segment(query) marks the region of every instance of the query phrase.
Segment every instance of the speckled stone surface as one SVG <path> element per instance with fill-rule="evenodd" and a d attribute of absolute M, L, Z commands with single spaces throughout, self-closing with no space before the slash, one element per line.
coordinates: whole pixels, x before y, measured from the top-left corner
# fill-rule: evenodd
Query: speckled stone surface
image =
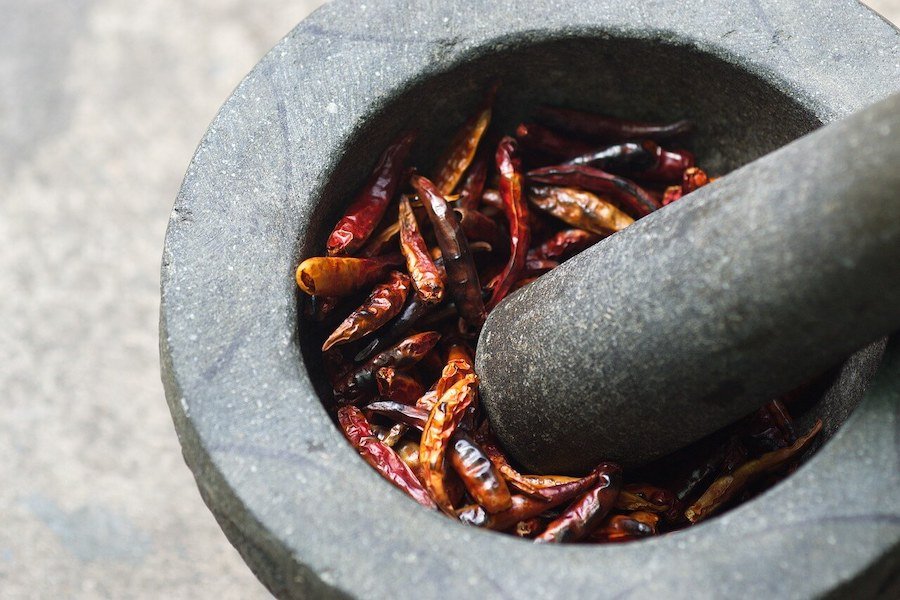
<path fill-rule="evenodd" d="M 643 464 L 695 441 L 748 414 L 772 398 L 823 373 L 859 349 L 900 328 L 900 93 L 858 113 L 821 129 L 738 170 L 585 251 L 505 301 L 491 312 L 479 339 L 476 358 L 482 402 L 501 443 L 531 473 L 584 473 L 602 460 L 613 460 L 627 467 Z M 843 403 L 855 404 L 859 398 L 842 398 Z"/>
<path fill-rule="evenodd" d="M 502 73 L 511 84 L 499 101 L 512 121 L 540 100 L 589 102 L 638 117 L 667 117 L 669 112 L 710 111 L 700 139 L 722 138 L 704 157 L 719 170 L 737 166 L 823 123 L 851 113 L 889 94 L 899 74 L 897 31 L 853 2 L 756 2 L 715 6 L 705 2 L 442 2 L 431 0 L 404 7 L 394 2 L 333 2 L 302 23 L 259 64 L 223 107 L 191 163 L 170 223 L 163 260 L 162 333 L 163 380 L 185 456 L 211 509 L 258 576 L 280 597 L 390 596 L 413 589 L 418 597 L 680 597 L 745 595 L 749 597 L 812 597 L 855 582 L 864 570 L 869 591 L 896 585 L 896 545 L 900 532 L 895 384 L 888 382 L 865 401 L 826 446 L 788 481 L 752 502 L 692 530 L 629 545 L 609 547 L 542 547 L 460 525 L 420 508 L 357 459 L 329 419 L 314 389 L 321 373 L 301 352 L 307 341 L 298 322 L 292 272 L 299 259 L 319 250 L 327 228 L 388 138 L 405 125 L 419 125 L 435 148 L 487 79 Z M 736 118 L 758 118 L 763 129 L 733 127 Z M 727 107 L 697 93 L 710 89 L 732 101 Z M 862 385 L 863 369 L 843 373 L 849 385 Z M 720 148 L 747 141 L 743 155 L 726 155 Z M 418 158 L 426 161 L 436 149 L 423 147 Z M 655 101 L 664 89 L 668 104 Z"/>

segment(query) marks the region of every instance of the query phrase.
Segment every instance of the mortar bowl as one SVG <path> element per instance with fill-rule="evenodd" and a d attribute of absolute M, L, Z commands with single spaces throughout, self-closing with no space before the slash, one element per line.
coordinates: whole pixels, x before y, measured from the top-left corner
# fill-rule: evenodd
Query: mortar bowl
<path fill-rule="evenodd" d="M 898 31 L 856 2 L 786 0 L 717 6 L 698 0 L 674 3 L 590 0 L 449 3 L 427 0 L 406 8 L 385 0 L 361 4 L 335 0 L 301 23 L 255 67 L 224 105 L 197 150 L 175 204 L 163 255 L 160 345 L 163 383 L 185 458 L 212 513 L 257 576 L 279 597 L 381 597 L 412 589 L 420 597 L 731 596 L 807 597 L 846 593 L 869 594 L 897 592 L 900 531 L 900 451 L 896 445 L 900 384 L 900 341 L 896 338 L 866 347 L 835 368 L 821 394 L 800 417 L 801 430 L 818 417 L 826 422 L 816 453 L 795 474 L 762 495 L 717 518 L 684 531 L 625 545 L 550 547 L 464 526 L 420 507 L 372 471 L 346 443 L 327 412 L 328 393 L 311 326 L 302 320 L 292 271 L 303 258 L 323 253 L 325 237 L 385 146 L 402 130 L 414 126 L 421 134 L 411 162 L 429 166 L 491 81 L 502 82 L 495 115 L 500 129 L 509 131 L 543 102 L 640 119 L 692 119 L 698 127 L 691 143 L 700 163 L 720 175 L 900 89 L 900 37 Z"/>

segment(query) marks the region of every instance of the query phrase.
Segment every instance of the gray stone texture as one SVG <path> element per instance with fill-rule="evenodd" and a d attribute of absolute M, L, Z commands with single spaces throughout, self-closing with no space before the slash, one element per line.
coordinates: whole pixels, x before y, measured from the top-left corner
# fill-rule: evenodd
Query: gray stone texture
<path fill-rule="evenodd" d="M 722 178 L 585 251 L 505 301 L 490 313 L 479 340 L 476 364 L 483 403 L 502 445 L 531 472 L 586 472 L 602 460 L 613 460 L 627 467 L 643 464 L 695 441 L 748 414 L 782 392 L 801 385 L 843 361 L 848 355 L 900 328 L 900 93 L 841 121 L 828 125 Z M 842 400 L 855 406 L 859 396 Z"/>
<path fill-rule="evenodd" d="M 290 277 L 299 259 L 321 250 L 325 234 L 387 140 L 408 124 L 420 126 L 425 141 L 414 160 L 425 165 L 489 79 L 503 74 L 507 86 L 498 101 L 500 122 L 517 120 L 541 100 L 573 101 L 648 118 L 684 113 L 705 124 L 700 139 L 721 135 L 721 147 L 747 140 L 739 155 L 699 147 L 702 159 L 723 170 L 762 154 L 821 123 L 848 115 L 897 89 L 898 32 L 854 3 L 829 1 L 774 1 L 721 5 L 693 0 L 676 4 L 565 0 L 506 3 L 421 1 L 404 8 L 383 0 L 360 4 L 338 0 L 314 14 L 274 48 L 234 93 L 210 127 L 189 168 L 169 226 L 164 254 L 160 341 L 167 398 L 189 464 L 207 502 L 228 535 L 263 581 L 281 597 L 336 596 L 388 597 L 409 589 L 419 597 L 592 597 L 596 595 L 684 597 L 733 595 L 736 588 L 749 597 L 818 596 L 869 571 L 868 586 L 892 585 L 900 526 L 895 428 L 897 409 L 891 369 L 829 443 L 789 480 L 758 499 L 690 531 L 619 547 L 543 547 L 463 526 L 413 503 L 359 460 L 331 422 L 315 390 L 323 383 L 306 323 L 297 323 L 297 291 Z M 866 369 L 849 370 L 841 376 L 860 386 Z M 728 128 L 739 116 L 763 128 Z M 892 366 L 898 349 L 887 351 Z M 665 89 L 665 104 L 654 100 Z"/>
<path fill-rule="evenodd" d="M 219 105 L 262 54 L 318 3 L 305 0 L 191 0 L 0 0 L 0 240 L 0 387 L 4 398 L 0 421 L 0 597 L 9 598 L 253 598 L 267 595 L 213 522 L 180 455 L 158 378 L 157 315 L 160 246 L 173 199 L 191 154 Z M 781 577 L 747 582 L 739 571 L 730 575 L 737 589 L 783 595 Z M 766 537 L 766 518 L 757 516 L 750 527 L 737 530 L 729 543 L 740 549 L 744 534 Z M 870 3 L 895 22 L 900 20 L 900 0 L 874 0 Z M 892 448 L 883 445 L 857 454 L 858 461 L 884 463 Z M 645 556 L 649 565 L 688 545 L 689 537 Z M 855 531 L 863 510 L 848 505 L 843 527 Z M 823 539 L 814 559 L 844 545 L 841 538 Z M 567 587 L 557 579 L 535 589 L 533 595 Z M 836 578 L 844 577 L 854 565 L 836 564 Z M 610 569 L 599 555 L 589 561 L 598 570 Z M 452 562 L 444 568 L 466 579 L 461 566 Z M 416 556 L 396 556 L 416 571 Z M 690 569 L 677 575 L 683 585 L 690 582 Z M 890 484 L 878 483 L 872 494 L 891 490 Z M 395 589 L 411 590 L 413 583 L 403 579 Z M 380 487 L 380 498 L 402 498 Z M 360 505 L 379 501 L 356 497 Z"/>

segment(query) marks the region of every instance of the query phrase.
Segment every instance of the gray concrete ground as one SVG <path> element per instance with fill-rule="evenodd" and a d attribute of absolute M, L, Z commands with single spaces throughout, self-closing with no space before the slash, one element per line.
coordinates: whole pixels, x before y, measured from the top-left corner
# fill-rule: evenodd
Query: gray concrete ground
<path fill-rule="evenodd" d="M 0 598 L 253 598 L 267 595 L 227 542 L 203 504 L 180 454 L 159 381 L 157 346 L 158 274 L 163 234 L 173 199 L 193 150 L 220 103 L 260 56 L 320 1 L 314 0 L 194 0 L 0 0 L 0 395 Z M 900 0 L 871 0 L 871 5 L 895 22 L 900 21 Z"/>

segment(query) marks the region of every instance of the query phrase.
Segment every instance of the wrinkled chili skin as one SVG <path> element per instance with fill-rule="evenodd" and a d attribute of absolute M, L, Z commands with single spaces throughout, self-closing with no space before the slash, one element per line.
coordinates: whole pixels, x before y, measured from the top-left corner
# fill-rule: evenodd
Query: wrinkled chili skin
<path fill-rule="evenodd" d="M 416 406 L 388 400 L 381 400 L 366 405 L 365 409 L 372 412 L 389 417 L 395 421 L 399 422 L 419 430 L 423 430 L 428 417 L 428 412 L 425 410 Z"/>
<path fill-rule="evenodd" d="M 440 161 L 440 165 L 433 180 L 435 185 L 443 196 L 452 193 L 474 158 L 480 141 L 490 123 L 493 104 L 498 88 L 495 84 L 488 91 L 476 113 L 470 117 L 458 132 L 449 145 L 447 151 Z"/>
<path fill-rule="evenodd" d="M 610 194 L 620 202 L 624 211 L 636 219 L 647 215 L 661 207 L 660 203 L 650 194 L 635 183 L 627 179 L 595 168 L 582 165 L 558 165 L 532 170 L 527 174 L 530 181 L 565 187 L 575 187 L 590 191 Z"/>
<path fill-rule="evenodd" d="M 400 202 L 399 215 L 401 250 L 406 260 L 406 265 L 418 294 L 426 304 L 438 304 L 444 297 L 444 284 L 443 279 L 432 259 L 421 233 L 415 216 L 408 200 L 405 196 Z"/>
<path fill-rule="evenodd" d="M 321 257 L 308 258 L 299 265 L 296 272 L 296 280 L 299 287 L 309 295 L 330 296 L 340 297 L 349 295 L 381 280 L 394 268 L 403 264 L 403 257 L 397 253 L 373 258 Z"/>
<path fill-rule="evenodd" d="M 379 395 L 386 399 L 411 405 L 415 405 L 417 400 L 424 394 L 424 388 L 415 378 L 409 375 L 398 371 L 393 367 L 382 367 L 376 373 L 376 382 Z"/>
<path fill-rule="evenodd" d="M 393 449 L 381 442 L 373 432 L 363 413 L 358 408 L 351 406 L 341 408 L 338 412 L 338 420 L 346 438 L 365 460 L 389 481 L 408 494 L 425 507 L 432 509 L 436 508 L 435 503 L 410 467 L 401 459 Z"/>
<path fill-rule="evenodd" d="M 329 256 L 350 256 L 363 246 L 381 220 L 405 173 L 405 162 L 416 136 L 415 132 L 407 132 L 385 150 L 377 166 L 364 187 L 334 228 L 327 241 L 326 250 Z"/>
<path fill-rule="evenodd" d="M 424 302 L 418 294 L 410 294 L 406 304 L 397 317 L 383 328 L 376 337 L 353 358 L 358 362 L 365 360 L 377 352 L 399 341 L 409 334 L 422 318 L 435 310 L 436 306 Z"/>
<path fill-rule="evenodd" d="M 444 267 L 447 274 L 447 284 L 460 314 L 471 326 L 480 328 L 487 316 L 481 293 L 481 289 L 477 271 L 469 250 L 468 243 L 454 214 L 443 197 L 431 181 L 423 177 L 413 175 L 411 181 L 424 205 L 434 228 L 435 236 L 442 253 Z"/>
<path fill-rule="evenodd" d="M 410 285 L 410 278 L 401 272 L 393 271 L 385 282 L 375 287 L 363 304 L 349 315 L 326 340 L 322 347 L 325 352 L 333 346 L 350 342 L 359 339 L 369 333 L 378 329 L 395 316 L 402 308 L 405 302 Z"/>
<path fill-rule="evenodd" d="M 440 337 L 440 333 L 429 331 L 410 336 L 391 348 L 376 355 L 364 364 L 346 373 L 334 386 L 334 396 L 338 404 L 348 404 L 357 402 L 373 391 L 376 387 L 375 374 L 380 368 L 388 366 L 403 368 L 410 367 L 423 358 L 436 344 Z"/>
<path fill-rule="evenodd" d="M 600 240 L 603 236 L 578 228 L 562 230 L 556 233 L 539 246 L 530 250 L 527 256 L 528 260 L 559 260 L 570 257 L 588 248 Z"/>
<path fill-rule="evenodd" d="M 694 166 L 694 158 L 691 153 L 684 151 L 667 151 L 651 140 L 645 140 L 641 142 L 627 142 L 608 146 L 573 158 L 563 163 L 569 165 L 584 165 L 634 178 L 665 182 L 681 181 L 685 170 Z"/>
<path fill-rule="evenodd" d="M 480 204 L 487 176 L 489 162 L 486 156 L 478 156 L 472 164 L 459 190 L 459 199 L 457 203 L 457 207 L 463 210 L 477 210 Z"/>
<path fill-rule="evenodd" d="M 464 507 L 457 512 L 458 517 L 463 523 L 496 530 L 506 530 L 521 521 L 533 518 L 570 500 L 596 483 L 598 475 L 594 472 L 583 478 L 575 481 L 544 489 L 545 496 L 539 499 L 523 495 L 512 495 L 512 504 L 510 508 L 495 514 L 490 514 L 477 504 Z"/>
<path fill-rule="evenodd" d="M 471 242 L 481 241 L 486 242 L 492 246 L 492 248 L 497 247 L 506 242 L 505 237 L 495 221 L 489 218 L 479 211 L 459 208 L 454 211 L 458 218 L 461 228 L 467 239 Z"/>
<path fill-rule="evenodd" d="M 672 139 L 690 133 L 693 128 L 689 120 L 681 120 L 670 123 L 653 123 L 628 120 L 576 110 L 546 106 L 542 106 L 538 112 L 538 120 L 546 123 L 555 128 L 575 134 L 610 142 L 646 139 L 661 141 Z"/>
<path fill-rule="evenodd" d="M 572 226 L 587 230 L 595 234 L 605 236 L 621 230 L 633 224 L 634 219 L 611 203 L 590 192 L 574 188 L 551 186 L 532 186 L 527 197 L 533 206 Z"/>
<path fill-rule="evenodd" d="M 574 156 L 578 156 L 588 154 L 594 150 L 592 146 L 580 140 L 571 138 L 561 135 L 550 129 L 534 123 L 521 123 L 516 130 L 516 138 L 524 149 L 535 151 L 548 155 L 555 159 L 569 159 Z"/>
<path fill-rule="evenodd" d="M 528 208 L 523 189 L 524 179 L 515 139 L 506 136 L 499 142 L 496 154 L 496 163 L 500 175 L 499 188 L 508 225 L 510 241 L 510 258 L 493 287 L 491 297 L 487 305 L 489 309 L 495 307 L 509 292 L 514 284 L 520 279 L 525 266 L 526 258 L 531 237 Z"/>
<path fill-rule="evenodd" d="M 472 498 L 490 513 L 496 513 L 510 508 L 512 504 L 511 494 L 505 482 L 488 457 L 484 450 L 467 434 L 458 430 L 452 436 L 450 441 L 449 456 L 451 464 L 461 479 Z"/>
<path fill-rule="evenodd" d="M 597 482 L 594 487 L 576 500 L 557 518 L 551 522 L 543 532 L 535 538 L 535 542 L 542 543 L 557 543 L 579 541 L 594 530 L 613 507 L 621 485 L 621 467 L 612 463 L 604 463 L 596 468 Z"/>

